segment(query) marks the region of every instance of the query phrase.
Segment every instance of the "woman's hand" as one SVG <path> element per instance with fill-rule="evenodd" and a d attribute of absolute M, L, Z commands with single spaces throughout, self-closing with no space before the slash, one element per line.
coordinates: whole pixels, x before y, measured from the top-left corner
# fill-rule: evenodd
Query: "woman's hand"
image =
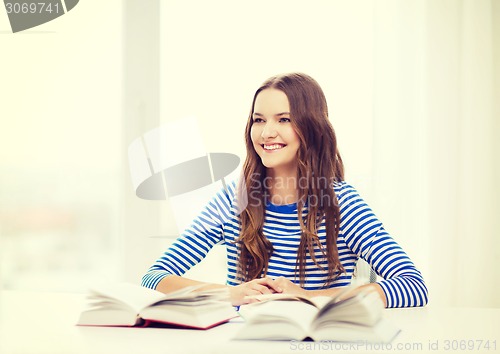
<path fill-rule="evenodd" d="M 274 284 L 280 288 L 282 289 L 281 293 L 288 294 L 304 296 L 304 297 L 308 297 L 309 295 L 308 291 L 290 281 L 290 280 L 283 277 L 279 277 L 274 280 Z"/>
<path fill-rule="evenodd" d="M 268 294 L 275 293 L 279 293 L 283 292 L 282 288 L 278 286 L 276 281 L 270 278 L 266 277 L 265 278 L 255 279 L 244 283 L 237 286 L 229 286 L 230 296 L 231 302 L 233 306 L 238 306 L 250 302 L 250 300 L 244 297 L 255 295 Z"/>

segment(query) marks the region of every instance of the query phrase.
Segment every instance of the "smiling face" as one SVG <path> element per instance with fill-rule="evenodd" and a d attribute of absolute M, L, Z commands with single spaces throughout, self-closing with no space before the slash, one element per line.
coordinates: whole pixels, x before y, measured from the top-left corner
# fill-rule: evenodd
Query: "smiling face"
<path fill-rule="evenodd" d="M 260 157 L 263 165 L 267 168 L 271 175 L 296 176 L 297 168 L 297 154 L 300 144 L 300 140 L 291 123 L 289 100 L 283 91 L 272 88 L 268 88 L 261 91 L 256 97 L 253 110 L 253 123 L 251 129 L 251 138 L 255 151 Z"/>

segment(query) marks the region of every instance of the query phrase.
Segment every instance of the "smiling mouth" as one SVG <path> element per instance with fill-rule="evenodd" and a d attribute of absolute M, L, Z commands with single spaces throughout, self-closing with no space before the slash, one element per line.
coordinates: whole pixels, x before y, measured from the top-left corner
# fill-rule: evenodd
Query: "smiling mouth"
<path fill-rule="evenodd" d="M 267 144 L 262 144 L 263 149 L 267 151 L 272 151 L 281 149 L 285 147 L 287 145 L 283 144 L 271 144 L 265 145 Z"/>

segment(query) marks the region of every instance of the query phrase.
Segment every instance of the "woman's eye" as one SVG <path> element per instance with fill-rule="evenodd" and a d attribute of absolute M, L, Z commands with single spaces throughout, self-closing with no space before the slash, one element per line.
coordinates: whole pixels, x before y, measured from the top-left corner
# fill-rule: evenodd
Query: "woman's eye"
<path fill-rule="evenodd" d="M 255 123 L 260 123 L 265 121 L 261 118 L 254 118 L 253 121 Z"/>
<path fill-rule="evenodd" d="M 291 122 L 290 118 L 282 118 L 281 117 L 280 122 Z"/>

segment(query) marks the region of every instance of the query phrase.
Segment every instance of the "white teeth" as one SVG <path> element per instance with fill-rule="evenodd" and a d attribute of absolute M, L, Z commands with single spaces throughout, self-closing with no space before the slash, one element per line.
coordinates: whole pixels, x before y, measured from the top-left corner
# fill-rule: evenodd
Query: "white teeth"
<path fill-rule="evenodd" d="M 276 144 L 272 145 L 265 145 L 263 146 L 265 150 L 274 150 L 279 149 L 285 146 L 280 144 L 279 144 Z"/>

